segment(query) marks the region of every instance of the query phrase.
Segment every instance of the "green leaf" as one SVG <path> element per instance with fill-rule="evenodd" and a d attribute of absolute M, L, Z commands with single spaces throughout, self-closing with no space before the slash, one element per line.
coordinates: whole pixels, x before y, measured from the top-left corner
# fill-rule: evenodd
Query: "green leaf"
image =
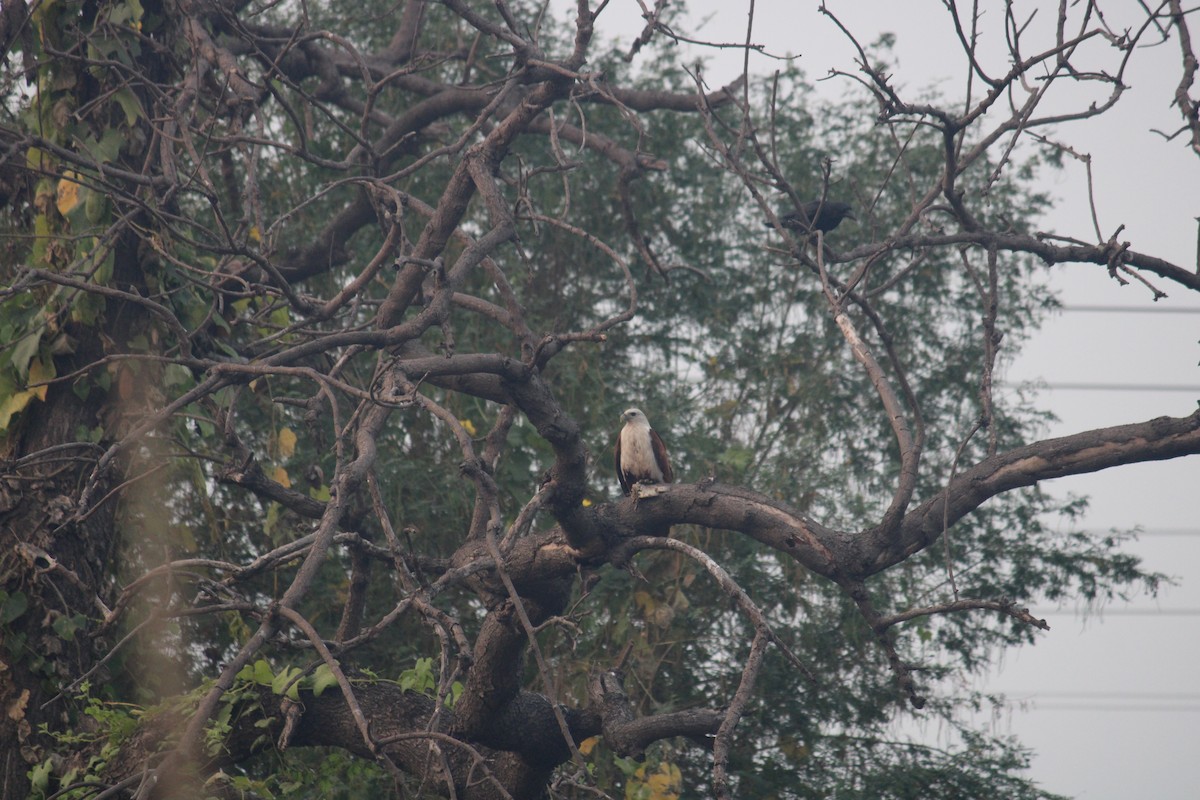
<path fill-rule="evenodd" d="M 125 0 L 125 2 L 112 3 L 109 18 L 110 23 L 114 25 L 129 25 L 133 27 L 140 27 L 140 22 L 144 14 L 144 11 L 139 0 Z"/>
<path fill-rule="evenodd" d="M 190 387 L 194 382 L 191 370 L 183 365 L 171 363 L 164 368 L 163 382 L 166 387 L 178 387 L 176 386 Z"/>
<path fill-rule="evenodd" d="M 273 502 L 269 504 L 267 514 L 263 524 L 263 530 L 274 542 L 276 530 L 278 526 L 281 512 L 281 507 L 279 503 Z"/>
<path fill-rule="evenodd" d="M 96 283 L 104 285 L 110 282 L 115 264 L 115 252 L 114 248 L 109 247 L 104 249 L 104 256 L 103 260 L 96 264 L 96 272 L 93 279 Z M 100 309 L 104 308 L 101 304 Z"/>
<path fill-rule="evenodd" d="M 17 591 L 10 595 L 6 594 L 0 599 L 0 625 L 7 625 L 24 614 L 28 607 L 28 599 L 24 593 Z"/>
<path fill-rule="evenodd" d="M 48 171 L 53 171 L 57 165 L 57 160 L 52 156 L 39 148 L 31 147 L 26 152 L 26 164 L 29 169 L 35 172 Z"/>
<path fill-rule="evenodd" d="M 76 397 L 85 401 L 91 393 L 91 381 L 87 378 L 81 377 L 71 381 L 71 390 Z"/>
<path fill-rule="evenodd" d="M 140 119 L 145 116 L 144 111 L 139 100 L 132 90 L 127 87 L 115 93 L 113 98 L 120 106 L 124 112 L 127 125 L 131 127 Z"/>
<path fill-rule="evenodd" d="M 121 147 L 125 140 L 125 136 L 116 128 L 108 128 L 99 139 L 87 142 L 86 148 L 91 156 L 101 163 L 109 163 L 115 161 L 119 156 Z M 124 89 L 117 93 L 118 99 L 122 93 L 133 93 L 128 89 Z M 137 102 L 135 97 L 132 102 Z"/>
<path fill-rule="evenodd" d="M 632 775 L 640 766 L 639 762 L 632 758 L 615 757 L 613 761 L 617 768 L 628 777 Z"/>
<path fill-rule="evenodd" d="M 40 341 L 40 333 L 32 333 L 20 340 L 12 350 L 11 361 L 19 377 L 23 380 L 27 379 L 29 363 L 37 352 Z"/>
<path fill-rule="evenodd" d="M 337 679 L 332 670 L 328 664 L 323 663 L 314 671 L 312 689 L 314 696 L 319 697 L 328 687 L 337 683 Z"/>
<path fill-rule="evenodd" d="M 84 194 L 84 208 L 85 216 L 88 222 L 94 225 L 99 223 L 105 218 L 108 207 L 108 200 L 106 195 L 89 189 Z"/>
<path fill-rule="evenodd" d="M 49 785 L 52 772 L 52 763 L 48 758 L 47 760 L 33 767 L 28 773 L 30 780 L 32 792 L 31 796 L 42 795 L 46 795 Z"/>
<path fill-rule="evenodd" d="M 63 615 L 56 618 L 52 624 L 53 630 L 57 633 L 59 637 L 67 641 L 73 641 L 76 631 L 83 627 L 87 621 L 81 613 L 70 616 Z"/>
<path fill-rule="evenodd" d="M 253 680 L 260 685 L 272 685 L 275 676 L 270 664 L 264 659 L 259 659 L 254 663 Z"/>
<path fill-rule="evenodd" d="M 278 695 L 285 694 L 289 699 L 298 700 L 298 682 L 292 682 L 292 679 L 302 671 L 298 668 L 294 667 L 284 667 L 273 679 L 270 684 L 273 692 Z"/>
<path fill-rule="evenodd" d="M 50 220 L 46 213 L 41 213 L 34 219 L 34 242 L 31 253 L 32 261 L 41 265 L 48 265 L 48 259 L 49 245 L 53 238 Z"/>
<path fill-rule="evenodd" d="M 281 327 L 286 327 L 291 323 L 289 307 L 285 305 L 281 306 L 273 310 L 270 315 L 270 321 L 275 325 Z"/>

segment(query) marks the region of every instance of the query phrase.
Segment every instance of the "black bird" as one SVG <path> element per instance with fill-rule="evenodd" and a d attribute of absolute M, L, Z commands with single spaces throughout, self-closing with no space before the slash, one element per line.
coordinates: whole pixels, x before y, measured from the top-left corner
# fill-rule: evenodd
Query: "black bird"
<path fill-rule="evenodd" d="M 832 231 L 846 218 L 857 219 L 852 212 L 851 205 L 840 201 L 824 200 L 816 200 L 803 204 L 800 208 L 781 215 L 779 219 L 782 225 L 800 234 L 807 235 L 817 231 L 826 232 Z M 771 226 L 769 221 L 764 225 Z"/>

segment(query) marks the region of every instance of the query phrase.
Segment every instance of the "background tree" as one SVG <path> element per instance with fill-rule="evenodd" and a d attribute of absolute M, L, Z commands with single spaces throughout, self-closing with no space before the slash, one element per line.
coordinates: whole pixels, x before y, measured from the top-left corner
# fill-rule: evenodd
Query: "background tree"
<path fill-rule="evenodd" d="M 0 33 L 7 57 L 0 138 L 6 287 L 0 297 L 0 380 L 3 681 L 0 750 L 5 795 L 93 796 L 110 787 L 134 796 L 435 794 L 462 797 L 672 796 L 684 784 L 725 797 L 1045 797 L 1020 774 L 1028 755 L 1015 743 L 961 727 L 959 752 L 895 741 L 889 725 L 906 706 L 950 721 L 964 699 L 943 678 L 975 669 L 1047 625 L 1023 609 L 1034 598 L 1109 596 L 1157 584 L 1109 540 L 1053 534 L 1048 519 L 1074 513 L 1038 492 L 1038 480 L 1200 452 L 1200 416 L 1165 418 L 1039 441 L 1037 411 L 994 392 L 993 375 L 1053 304 L 1039 276 L 1047 263 L 1083 262 L 1148 288 L 1200 289 L 1196 274 L 1100 233 L 1092 244 L 1034 232 L 1044 200 L 1030 184 L 1040 164 L 1067 151 L 1044 131 L 1088 123 L 1121 99 L 1123 70 L 1144 40 L 1176 38 L 1183 46 L 1177 103 L 1193 142 L 1200 139 L 1191 86 L 1196 62 L 1180 5 L 1161 3 L 1131 32 L 1110 31 L 1095 4 L 1067 8 L 1044 30 L 1006 6 L 1000 31 L 951 6 L 968 77 L 962 97 L 913 100 L 889 78 L 887 40 L 865 48 L 842 103 L 820 105 L 795 70 L 718 89 L 672 57 L 673 27 L 654 10 L 633 50 L 660 48 L 641 72 L 594 41 L 595 8 L 583 0 L 562 20 L 529 3 L 334 6 L 60 1 L 4 4 Z M 620 499 L 607 456 L 623 407 L 641 405 L 668 439 L 681 483 Z M 816 197 L 852 201 L 858 218 L 816 238 L 779 226 L 779 214 Z M 1044 117 L 1038 103 L 1059 83 L 1101 88 L 1109 100 Z M 1004 59 L 990 64 L 978 43 L 1007 41 Z"/>

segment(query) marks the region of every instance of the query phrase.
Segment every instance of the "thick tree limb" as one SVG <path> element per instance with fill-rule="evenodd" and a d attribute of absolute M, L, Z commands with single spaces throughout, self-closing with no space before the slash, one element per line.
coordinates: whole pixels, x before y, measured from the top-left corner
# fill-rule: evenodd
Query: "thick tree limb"
<path fill-rule="evenodd" d="M 864 577 L 883 570 L 935 541 L 943 529 L 943 517 L 951 524 L 1002 492 L 1035 485 L 1041 480 L 1088 473 L 1123 465 L 1200 454 L 1200 410 L 1187 417 L 1179 418 L 1162 417 L 1149 421 L 1086 431 L 1068 436 L 1044 440 L 988 458 L 963 472 L 952 480 L 947 490 L 909 512 L 896 536 L 889 541 L 875 530 L 854 539 L 848 566 L 857 574 Z"/>
<path fill-rule="evenodd" d="M 858 246 L 837 256 L 836 261 L 841 262 L 872 256 L 888 251 L 971 244 L 1002 251 L 1031 253 L 1049 264 L 1074 263 L 1091 263 L 1113 268 L 1119 265 L 1127 265 L 1173 281 L 1190 290 L 1200 291 L 1200 275 L 1157 257 L 1131 250 L 1111 242 L 1094 245 L 1079 244 L 1057 245 L 1050 242 L 1045 236 L 977 230 L 945 234 L 928 235 L 912 234 L 894 237 L 883 242 Z"/>
<path fill-rule="evenodd" d="M 541 696 L 524 693 L 513 701 L 489 737 L 506 747 L 500 751 L 481 741 L 471 744 L 450 737 L 455 717 L 445 712 L 436 728 L 428 727 L 437 701 L 422 694 L 401 690 L 392 683 L 353 679 L 353 690 L 363 717 L 369 720 L 376 750 L 410 774 L 427 774 L 431 748 L 439 744 L 453 781 L 455 795 L 464 800 L 494 800 L 498 798 L 535 796 L 555 766 L 565 759 L 565 747 L 541 736 L 538 731 L 551 730 L 557 735 L 549 703 Z M 319 698 L 306 690 L 301 692 L 302 709 L 288 740 L 288 747 L 333 746 L 370 760 L 375 757 L 361 732 L 353 710 L 339 691 L 327 690 Z M 277 740 L 284 726 L 287 699 L 262 686 L 242 702 L 261 705 L 261 713 L 232 716 L 234 726 L 226 740 L 221 755 L 202 768 L 204 775 L 224 765 L 239 763 Z M 141 773 L 146 763 L 178 730 L 182 721 L 170 713 L 149 719 L 108 763 L 104 778 L 114 784 Z M 573 735 L 581 739 L 601 732 L 601 719 L 596 713 L 565 710 Z M 158 785 L 176 791 L 182 787 L 163 776 Z M 449 795 L 449 788 L 435 780 L 431 785 L 442 795 Z M 263 719 L 270 721 L 265 729 L 254 724 Z"/>
<path fill-rule="evenodd" d="M 623 676 L 618 670 L 595 674 L 589 682 L 589 695 L 593 708 L 600 714 L 605 743 L 621 756 L 641 758 L 647 746 L 655 741 L 674 736 L 699 737 L 708 738 L 716 734 L 725 715 L 720 711 L 713 709 L 692 709 L 648 716 L 638 717 L 623 687 Z"/>

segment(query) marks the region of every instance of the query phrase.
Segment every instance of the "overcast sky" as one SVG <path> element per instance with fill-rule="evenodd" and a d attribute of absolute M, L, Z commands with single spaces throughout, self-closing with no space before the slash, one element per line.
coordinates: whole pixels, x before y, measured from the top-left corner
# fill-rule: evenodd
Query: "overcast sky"
<path fill-rule="evenodd" d="M 1144 557 L 1147 567 L 1175 576 L 1178 584 L 1154 598 L 1141 597 L 1083 617 L 1073 609 L 1042 609 L 1052 628 L 1035 647 L 1008 651 L 994 674 L 972 678 L 973 686 L 1009 693 L 1014 703 L 987 723 L 1015 735 L 1038 752 L 1032 774 L 1046 789 L 1086 800 L 1193 800 L 1200 795 L 1200 589 L 1200 456 L 1129 467 L 1043 484 L 1051 492 L 1092 497 L 1084 528 L 1100 531 L 1141 525 L 1145 533 L 1127 549 Z M 1170 296 L 1154 304 L 1144 288 L 1116 285 L 1101 266 L 1054 266 L 1051 274 L 1067 309 L 1048 323 L 1004 377 L 1011 382 L 1040 379 L 1046 383 L 1039 403 L 1060 418 L 1048 434 L 1061 435 L 1102 426 L 1191 413 L 1200 397 L 1200 297 L 1158 282 Z M 1151 129 L 1173 131 L 1182 124 L 1178 110 L 1170 105 L 1181 67 L 1177 40 L 1135 52 L 1125 81 L 1130 87 L 1116 108 L 1099 120 L 1058 129 L 1059 137 L 1092 156 L 1100 226 L 1105 238 L 1124 223 L 1121 241 L 1185 267 L 1197 263 L 1197 216 L 1200 212 L 1200 161 L 1179 138 L 1169 144 Z M 965 63 L 943 4 L 934 0 L 828 0 L 827 5 L 865 45 L 886 31 L 897 35 L 895 83 L 912 91 L 935 87 L 944 97 L 964 97 Z M 752 40 L 774 56 L 794 55 L 811 80 L 823 77 L 832 69 L 854 72 L 855 49 L 812 0 L 756 0 Z M 1040 228 L 1095 241 L 1082 165 L 1072 164 L 1045 178 L 1055 206 Z M 675 30 L 719 43 L 745 41 L 748 0 L 693 0 L 687 20 Z M 637 0 L 612 0 L 596 25 L 601 36 L 630 42 L 642 28 Z M 984 51 L 994 74 L 1007 68 L 999 3 L 984 3 Z M 1029 47 L 1051 44 L 1057 2 L 1017 2 L 1020 14 L 1038 10 L 1028 31 Z M 704 50 L 709 86 L 723 86 L 742 72 L 739 50 Z M 1136 2 L 1113 0 L 1100 5 L 1110 26 L 1117 30 L 1140 23 Z M 1050 107 L 1080 107 L 1094 98 L 1074 89 L 1047 97 Z M 750 70 L 769 75 L 780 62 L 752 53 Z M 817 83 L 818 91 L 833 98 L 847 89 L 843 78 Z M 570 0 L 554 0 L 561 17 L 573 17 Z M 1200 15 L 1194 15 L 1193 37 L 1200 36 Z"/>

